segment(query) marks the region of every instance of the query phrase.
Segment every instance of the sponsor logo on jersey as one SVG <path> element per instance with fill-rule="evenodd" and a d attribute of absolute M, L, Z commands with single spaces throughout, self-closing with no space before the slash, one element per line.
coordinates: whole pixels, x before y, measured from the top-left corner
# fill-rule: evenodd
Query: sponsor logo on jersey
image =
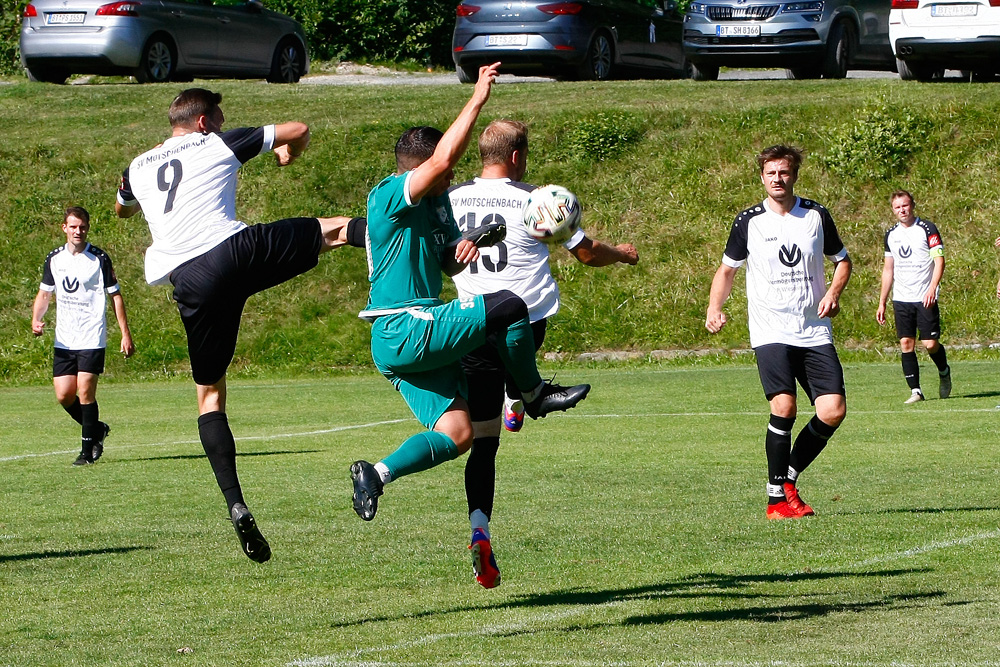
<path fill-rule="evenodd" d="M 76 278 L 72 279 L 67 276 L 63 280 L 63 289 L 68 293 L 74 293 L 79 289 L 80 285 L 79 281 Z"/>
<path fill-rule="evenodd" d="M 908 246 L 900 246 L 898 250 L 899 256 L 904 259 L 909 258 L 912 254 L 912 249 Z"/>
<path fill-rule="evenodd" d="M 794 244 L 789 248 L 783 245 L 780 250 L 778 257 L 782 264 L 788 267 L 793 267 L 800 263 L 802 259 L 802 251 Z"/>
<path fill-rule="evenodd" d="M 941 245 L 941 240 L 939 234 L 933 234 L 928 237 L 928 246 L 931 248 Z"/>

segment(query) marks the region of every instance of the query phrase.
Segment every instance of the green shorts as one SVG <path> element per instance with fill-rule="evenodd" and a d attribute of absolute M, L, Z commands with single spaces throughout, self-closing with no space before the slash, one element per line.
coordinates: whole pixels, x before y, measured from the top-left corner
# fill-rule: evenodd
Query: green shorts
<path fill-rule="evenodd" d="M 459 362 L 464 355 L 486 343 L 486 314 L 484 298 L 478 295 L 467 299 L 459 299 L 437 306 L 419 307 L 380 317 L 372 324 L 371 353 L 377 368 L 399 391 L 415 416 L 426 428 L 432 429 L 458 396 L 468 398 L 467 379 Z"/>

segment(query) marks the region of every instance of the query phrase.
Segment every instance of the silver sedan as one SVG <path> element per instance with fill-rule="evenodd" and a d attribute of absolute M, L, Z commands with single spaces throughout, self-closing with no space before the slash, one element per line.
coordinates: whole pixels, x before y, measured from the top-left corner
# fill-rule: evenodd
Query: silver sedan
<path fill-rule="evenodd" d="M 20 45 L 21 59 L 30 80 L 63 83 L 70 74 L 132 75 L 141 82 L 190 81 L 193 77 L 264 78 L 275 83 L 293 83 L 308 71 L 309 63 L 304 32 L 298 23 L 285 15 L 265 9 L 261 0 L 144 0 L 133 2 L 103 2 L 99 0 L 32 0 L 23 11 Z"/>

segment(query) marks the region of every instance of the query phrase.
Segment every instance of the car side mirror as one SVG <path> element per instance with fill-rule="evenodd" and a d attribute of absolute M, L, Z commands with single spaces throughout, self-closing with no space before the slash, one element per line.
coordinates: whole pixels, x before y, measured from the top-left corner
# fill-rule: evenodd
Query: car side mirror
<path fill-rule="evenodd" d="M 677 0 L 663 0 L 663 7 L 665 11 L 670 12 L 675 11 L 678 6 Z"/>
<path fill-rule="evenodd" d="M 262 0 L 247 0 L 246 5 L 249 10 L 256 12 L 262 12 L 264 7 Z"/>

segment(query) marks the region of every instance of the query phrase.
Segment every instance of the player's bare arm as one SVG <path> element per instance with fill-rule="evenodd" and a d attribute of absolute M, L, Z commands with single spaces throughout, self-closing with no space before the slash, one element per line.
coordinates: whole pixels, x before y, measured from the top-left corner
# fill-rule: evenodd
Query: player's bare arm
<path fill-rule="evenodd" d="M 846 257 L 837 263 L 834 271 L 834 275 L 829 288 L 823 298 L 820 302 L 817 310 L 819 317 L 835 317 L 840 311 L 839 299 L 849 280 L 852 270 L 852 263 L 849 257 Z"/>
<path fill-rule="evenodd" d="M 43 318 L 49 307 L 52 293 L 40 289 L 33 303 L 32 316 L 32 331 L 35 336 L 40 336 L 44 331 L 45 324 Z"/>
<path fill-rule="evenodd" d="M 482 108 L 488 100 L 500 62 L 480 68 L 479 77 L 472 96 L 458 116 L 441 138 L 434 152 L 430 158 L 414 169 L 409 181 L 409 189 L 410 201 L 415 203 L 434 190 L 441 182 L 450 178 L 453 169 L 467 148 L 472 130 Z"/>
<path fill-rule="evenodd" d="M 288 122 L 275 126 L 275 147 L 274 151 L 279 166 L 287 166 L 303 154 L 310 141 L 310 131 L 306 124 L 299 122 Z"/>
<path fill-rule="evenodd" d="M 894 259 L 890 256 L 886 256 L 883 268 L 881 280 L 879 305 L 876 314 L 876 320 L 881 325 L 885 325 L 885 315 L 888 297 L 891 289 L 894 273 Z"/>
<path fill-rule="evenodd" d="M 633 245 L 628 243 L 612 246 L 586 237 L 583 242 L 570 250 L 574 257 L 582 263 L 591 267 L 603 267 L 618 263 L 633 265 L 638 263 L 638 254 L 636 249 Z"/>
<path fill-rule="evenodd" d="M 937 298 L 938 288 L 944 272 L 945 260 L 943 256 L 937 256 L 933 258 L 934 265 L 934 269 L 930 285 L 922 300 L 925 308 L 932 308 L 937 302 Z"/>
<path fill-rule="evenodd" d="M 116 201 L 115 204 L 115 209 L 116 215 L 120 218 L 129 218 L 141 211 L 141 205 L 137 202 L 131 205 L 124 205 Z"/>
<path fill-rule="evenodd" d="M 737 269 L 722 263 L 714 276 L 710 292 L 710 298 L 705 325 L 708 331 L 713 334 L 718 333 L 727 324 L 727 317 L 722 308 L 731 292 Z"/>
<path fill-rule="evenodd" d="M 128 323 L 126 310 L 123 297 L 120 291 L 112 295 L 111 299 L 116 318 L 121 334 L 120 351 L 126 359 L 130 357 L 135 353 L 135 348 Z"/>

